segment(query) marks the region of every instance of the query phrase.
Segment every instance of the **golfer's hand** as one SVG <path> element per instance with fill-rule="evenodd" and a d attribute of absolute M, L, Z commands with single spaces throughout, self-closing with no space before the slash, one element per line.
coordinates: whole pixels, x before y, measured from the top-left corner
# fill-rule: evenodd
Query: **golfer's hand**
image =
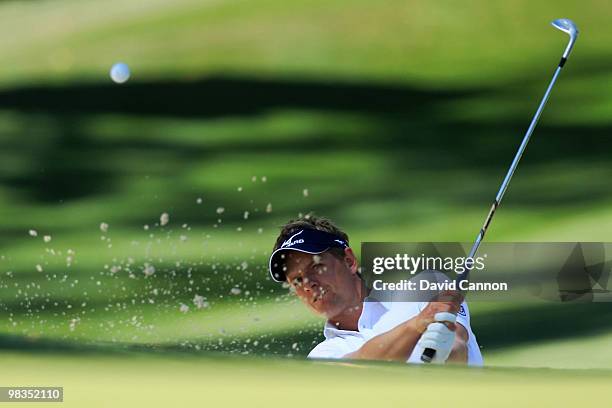
<path fill-rule="evenodd" d="M 420 356 L 426 348 L 434 349 L 436 352 L 431 362 L 439 364 L 445 363 L 451 353 L 453 345 L 455 341 L 455 325 L 456 315 L 448 312 L 440 312 L 435 315 L 435 322 L 429 324 L 426 330 L 417 343 L 417 349 Z"/>
<path fill-rule="evenodd" d="M 441 293 L 434 301 L 428 303 L 428 305 L 415 317 L 415 327 L 419 333 L 424 333 L 428 328 L 431 323 L 438 321 L 435 317 L 437 313 L 441 313 L 442 312 L 456 315 L 460 309 L 463 298 L 462 293 L 449 291 Z M 455 330 L 454 318 L 452 322 L 448 321 L 445 323 L 448 328 L 453 331 Z"/>

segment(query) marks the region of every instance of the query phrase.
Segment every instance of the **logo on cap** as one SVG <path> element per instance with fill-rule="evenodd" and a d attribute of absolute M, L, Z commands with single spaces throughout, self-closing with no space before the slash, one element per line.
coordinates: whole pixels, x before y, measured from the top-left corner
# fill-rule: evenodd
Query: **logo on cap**
<path fill-rule="evenodd" d="M 302 229 L 301 231 L 295 234 L 285 241 L 283 243 L 281 246 L 281 248 L 286 248 L 298 244 L 306 242 L 302 239 L 293 240 L 294 238 L 304 232 Z"/>

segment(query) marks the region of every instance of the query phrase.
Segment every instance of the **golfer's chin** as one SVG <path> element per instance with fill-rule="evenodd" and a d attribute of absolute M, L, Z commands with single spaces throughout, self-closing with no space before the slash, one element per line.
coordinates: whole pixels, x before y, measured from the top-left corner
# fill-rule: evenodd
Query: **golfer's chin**
<path fill-rule="evenodd" d="M 335 317 L 341 312 L 341 308 L 332 300 L 334 300 L 333 293 L 328 292 L 320 298 L 315 301 L 311 301 L 308 306 L 316 313 L 329 319 Z"/>

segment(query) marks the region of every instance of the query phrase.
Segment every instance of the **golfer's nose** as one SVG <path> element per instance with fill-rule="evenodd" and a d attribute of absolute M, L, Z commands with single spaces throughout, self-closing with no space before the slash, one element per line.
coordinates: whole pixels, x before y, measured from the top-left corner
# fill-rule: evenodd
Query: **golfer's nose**
<path fill-rule="evenodd" d="M 316 279 L 316 278 L 310 275 L 306 275 L 303 279 L 303 287 L 305 291 L 309 291 L 313 290 L 317 287 L 319 286 L 319 282 Z"/>

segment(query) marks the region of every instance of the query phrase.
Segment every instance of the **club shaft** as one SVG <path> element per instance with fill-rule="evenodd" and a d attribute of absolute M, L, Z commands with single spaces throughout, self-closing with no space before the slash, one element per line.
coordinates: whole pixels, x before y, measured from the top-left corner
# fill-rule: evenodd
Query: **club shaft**
<path fill-rule="evenodd" d="M 469 253 L 468 257 L 474 258 L 490 224 L 497 208 L 500 204 L 515 171 L 536 126 L 556 81 L 566 60 L 564 56 L 559 64 L 542 99 L 509 169 L 503 181 L 482 227 L 479 232 Z M 428 363 L 432 361 L 436 353 L 435 349 L 426 348 L 421 357 L 422 361 Z M 459 283 L 468 280 L 469 273 L 471 268 L 466 268 L 465 272 L 457 276 L 456 281 L 457 288 L 461 287 Z"/>
<path fill-rule="evenodd" d="M 469 253 L 468 257 L 474 257 L 484 237 L 497 208 L 500 204 L 523 154 L 541 115 L 548 100 L 553 87 L 562 69 L 562 63 L 557 68 L 542 99 L 536 112 L 525 135 L 503 181 L 482 227 L 479 232 Z M 458 276 L 457 281 L 466 280 L 470 271 L 468 270 L 463 274 Z"/>
<path fill-rule="evenodd" d="M 496 197 L 469 253 L 469 258 L 474 258 L 490 224 L 497 208 L 500 204 L 521 158 L 546 104 L 555 83 L 561 71 L 567 60 L 576 40 L 578 34 L 578 30 L 575 24 L 569 19 L 557 19 L 552 22 L 553 26 L 569 35 L 570 39 L 556 70 L 534 116 L 499 190 Z M 433 361 L 437 350 L 430 348 L 426 348 L 421 356 L 421 360 L 426 363 Z M 467 268 L 463 274 L 458 275 L 455 281 L 458 290 L 461 290 L 461 283 L 468 280 L 469 273 L 471 268 Z"/>

